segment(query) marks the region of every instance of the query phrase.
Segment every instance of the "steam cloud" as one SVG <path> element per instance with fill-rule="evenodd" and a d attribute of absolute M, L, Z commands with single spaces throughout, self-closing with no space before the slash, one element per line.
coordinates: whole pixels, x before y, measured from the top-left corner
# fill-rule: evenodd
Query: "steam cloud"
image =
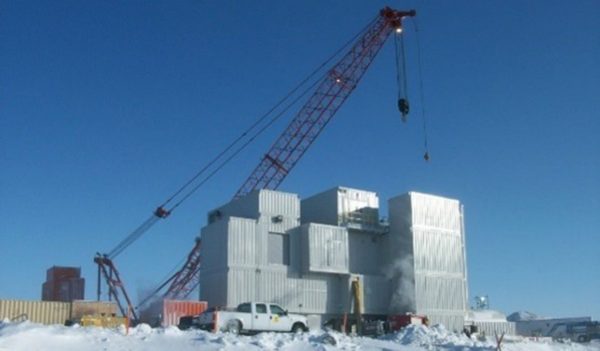
<path fill-rule="evenodd" d="M 390 303 L 390 310 L 395 313 L 405 313 L 410 312 L 414 313 L 416 309 L 415 296 L 413 258 L 411 254 L 397 259 L 389 266 L 387 268 L 385 272 L 387 278 L 392 280 L 393 288 Z"/>

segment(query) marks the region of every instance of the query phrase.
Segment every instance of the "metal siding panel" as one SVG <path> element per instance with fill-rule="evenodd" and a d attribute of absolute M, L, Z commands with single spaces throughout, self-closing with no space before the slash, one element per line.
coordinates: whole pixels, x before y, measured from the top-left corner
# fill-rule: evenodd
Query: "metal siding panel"
<path fill-rule="evenodd" d="M 310 272 L 344 273 L 348 273 L 349 260 L 348 237 L 347 229 L 333 226 L 311 223 L 303 226 L 304 237 L 308 244 L 308 261 L 306 266 Z"/>
<path fill-rule="evenodd" d="M 297 279 L 290 277 L 285 269 L 262 269 L 260 274 L 261 279 L 260 283 L 263 288 L 262 291 L 262 301 L 270 303 L 272 302 L 280 305 L 284 308 L 293 311 L 297 310 L 299 305 L 298 296 Z"/>
<path fill-rule="evenodd" d="M 349 271 L 353 273 L 362 274 L 383 274 L 385 264 L 387 263 L 385 253 L 386 246 L 384 238 L 379 235 L 374 235 L 371 233 L 362 231 L 348 230 L 348 237 L 349 259 Z"/>
<path fill-rule="evenodd" d="M 227 230 L 227 251 L 221 253 L 227 255 L 228 266 L 251 266 L 255 264 L 256 258 L 256 229 L 257 225 L 255 220 L 249 219 L 231 217 L 228 221 Z"/>
<path fill-rule="evenodd" d="M 201 249 L 201 258 L 202 262 L 201 269 L 201 273 L 207 270 L 216 269 L 224 269 L 227 265 L 227 226 L 228 220 L 219 220 L 221 221 L 214 222 L 202 228 L 201 233 L 201 238 L 202 242 Z"/>
<path fill-rule="evenodd" d="M 321 314 L 327 312 L 327 303 L 328 297 L 327 284 L 327 280 L 323 277 L 312 274 L 303 275 L 303 279 L 300 282 L 300 288 L 302 292 L 302 305 L 305 313 L 316 313 Z"/>
<path fill-rule="evenodd" d="M 275 233 L 268 233 L 268 246 L 267 250 L 268 254 L 268 264 L 271 265 L 273 264 L 289 266 L 290 262 L 289 257 L 290 250 L 289 235 L 285 234 Z"/>
<path fill-rule="evenodd" d="M 316 223 L 332 225 L 342 225 L 348 222 L 352 222 L 352 213 L 356 214 L 358 210 L 368 208 L 373 211 L 367 211 L 360 217 L 364 219 L 368 219 L 369 224 L 376 225 L 379 223 L 379 214 L 378 216 L 379 200 L 377 194 L 373 192 L 345 187 L 336 187 L 302 200 L 302 223 Z"/>
<path fill-rule="evenodd" d="M 203 272 L 200 275 L 200 299 L 209 302 L 211 307 L 222 306 L 228 306 L 228 291 L 230 290 L 229 286 L 227 269 L 222 270 Z M 231 286 L 235 288 L 235 285 Z"/>
<path fill-rule="evenodd" d="M 393 245 L 401 251 L 403 256 L 408 256 L 407 252 L 402 251 L 402 246 L 408 243 L 412 249 L 412 259 L 414 272 L 415 312 L 425 314 L 432 318 L 432 323 L 442 323 L 452 330 L 461 330 L 467 303 L 466 288 L 464 241 L 460 206 L 459 201 L 430 195 L 411 192 L 411 193 L 390 200 L 390 216 L 391 234 L 398 239 Z"/>
<path fill-rule="evenodd" d="M 348 222 L 352 222 L 352 214 L 362 209 L 372 209 L 372 211 L 366 212 L 362 219 L 366 224 L 375 225 L 379 224 L 379 216 L 378 212 L 379 204 L 379 200 L 377 194 L 373 192 L 362 190 L 343 187 L 339 187 L 337 193 L 337 205 L 338 225 L 342 225 Z"/>
<path fill-rule="evenodd" d="M 281 222 L 277 222 L 273 221 L 273 216 L 267 215 L 262 215 L 258 220 L 259 223 L 265 227 L 268 232 L 280 233 L 282 234 L 287 232 L 299 226 L 301 222 L 297 218 L 287 217 L 285 216 L 281 217 Z"/>
<path fill-rule="evenodd" d="M 425 194 L 410 193 L 413 212 L 413 227 L 415 267 L 415 274 L 417 305 L 417 313 L 432 315 L 451 330 L 461 329 L 460 324 L 464 323 L 464 316 L 466 305 L 466 283 L 462 232 L 460 207 L 458 201 Z"/>
<path fill-rule="evenodd" d="M 394 313 L 416 312 L 417 306 L 414 265 L 414 238 L 412 229 L 413 215 L 410 194 L 405 194 L 390 199 L 388 203 L 390 227 L 387 252 L 388 270 L 387 274 L 393 279 L 390 303 L 390 310 Z"/>
<path fill-rule="evenodd" d="M 235 307 L 241 303 L 253 301 L 260 301 L 260 298 L 257 293 L 257 270 L 254 268 L 247 268 L 235 267 L 228 270 L 227 275 L 227 300 L 226 307 Z"/>
<path fill-rule="evenodd" d="M 259 193 L 259 213 L 262 215 L 279 215 L 296 219 L 300 219 L 300 201 L 297 194 L 283 192 L 263 189 Z"/>
<path fill-rule="evenodd" d="M 478 333 L 485 333 L 485 335 L 491 336 L 496 334 L 500 335 L 503 333 L 509 335 L 515 335 L 516 333 L 515 327 L 515 323 L 511 322 L 495 322 L 475 321 L 471 322 L 478 327 Z"/>
<path fill-rule="evenodd" d="M 268 243 L 268 226 L 263 223 L 264 222 L 259 222 L 256 227 L 256 251 L 255 262 L 254 267 L 259 266 L 264 266 L 268 265 L 267 255 Z"/>
<path fill-rule="evenodd" d="M 71 303 L 67 302 L 32 301 L 19 300 L 0 300 L 0 320 L 5 318 L 12 319 L 24 314 L 25 314 L 31 322 L 46 324 L 63 324 L 70 318 L 71 310 Z"/>
<path fill-rule="evenodd" d="M 301 220 L 302 224 L 307 223 L 316 223 L 332 225 L 338 225 L 338 196 L 337 198 L 338 188 L 336 187 L 309 197 L 301 201 Z"/>
<path fill-rule="evenodd" d="M 290 237 L 290 270 L 293 272 L 300 272 L 303 270 L 302 263 L 304 254 L 307 254 L 307 250 L 302 246 L 302 237 L 301 228 L 299 227 L 287 232 Z"/>

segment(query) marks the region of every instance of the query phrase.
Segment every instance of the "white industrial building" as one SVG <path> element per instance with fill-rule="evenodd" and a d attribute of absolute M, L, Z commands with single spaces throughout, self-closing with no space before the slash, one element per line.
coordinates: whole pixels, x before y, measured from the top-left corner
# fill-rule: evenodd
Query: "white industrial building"
<path fill-rule="evenodd" d="M 502 312 L 488 309 L 477 309 L 475 310 L 469 310 L 466 315 L 465 320 L 465 324 L 468 326 L 475 326 L 478 333 L 490 336 L 506 334 L 507 335 L 516 335 L 516 326 L 514 322 L 510 322 Z"/>
<path fill-rule="evenodd" d="M 410 312 L 427 315 L 432 323 L 442 323 L 452 330 L 462 330 L 467 306 L 467 291 L 463 212 L 459 201 L 436 196 L 411 192 L 389 200 L 389 224 L 380 221 L 379 200 L 376 193 L 343 187 L 337 187 L 302 200 L 295 194 L 269 190 L 258 190 L 212 211 L 208 214 L 208 223 L 202 230 L 202 266 L 200 274 L 200 298 L 213 306 L 234 307 L 245 301 L 262 301 L 279 303 L 291 312 L 307 314 L 312 325 L 318 325 L 327 318 L 353 312 L 351 282 L 358 278 L 361 282 L 363 301 L 362 312 L 367 315 L 381 315 Z"/>

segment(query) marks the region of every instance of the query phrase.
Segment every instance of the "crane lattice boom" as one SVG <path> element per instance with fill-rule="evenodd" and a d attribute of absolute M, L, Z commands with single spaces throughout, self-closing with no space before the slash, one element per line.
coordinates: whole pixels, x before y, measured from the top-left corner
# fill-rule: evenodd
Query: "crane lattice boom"
<path fill-rule="evenodd" d="M 376 20 L 357 41 L 347 54 L 333 67 L 319 85 L 313 94 L 265 155 L 262 160 L 237 192 L 235 198 L 243 196 L 256 189 L 276 189 L 292 169 L 353 91 L 379 51 L 392 31 L 401 30 L 402 18 L 415 15 L 415 11 L 399 11 L 386 7 L 380 11 L 380 15 Z"/>

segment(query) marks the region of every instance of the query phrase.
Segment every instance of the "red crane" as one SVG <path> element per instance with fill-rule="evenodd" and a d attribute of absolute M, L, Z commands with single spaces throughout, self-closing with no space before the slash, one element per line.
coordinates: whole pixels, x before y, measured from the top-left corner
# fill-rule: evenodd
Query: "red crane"
<path fill-rule="evenodd" d="M 402 31 L 402 18 L 407 17 L 412 17 L 416 15 L 415 11 L 399 11 L 386 7 L 380 11 L 379 15 L 374 23 L 368 27 L 342 59 L 330 69 L 328 74 L 320 83 L 312 95 L 265 155 L 260 163 L 236 193 L 234 198 L 238 198 L 258 189 L 277 189 L 282 182 L 356 87 L 362 77 L 391 33 Z M 176 273 L 181 276 L 171 286 L 168 291 L 174 296 L 187 296 L 193 289 L 191 285 L 197 286 L 200 267 L 200 246 L 198 238 L 197 244 L 189 255 L 183 269 Z M 404 114 L 402 106 L 407 106 L 407 100 L 399 99 L 399 107 Z M 189 282 L 189 284 L 181 284 L 176 282 Z"/>
<path fill-rule="evenodd" d="M 385 42 L 392 32 L 402 32 L 402 18 L 415 16 L 415 11 L 399 11 L 386 7 L 380 11 L 377 17 L 361 34 L 344 56 L 332 67 L 318 84 L 315 91 L 264 156 L 259 164 L 235 194 L 234 199 L 245 195 L 257 189 L 276 189 L 286 177 L 354 90 Z M 113 298 L 118 303 L 122 313 L 127 313 L 121 301 L 122 296 L 133 314 L 133 320 L 138 318 L 112 260 L 142 235 L 161 218 L 165 218 L 182 202 L 189 197 L 190 193 L 175 205 L 167 210 L 165 206 L 204 171 L 205 167 L 153 213 L 151 217 L 126 238 L 108 254 L 97 254 L 95 261 L 98 265 L 98 299 L 100 299 L 100 276 L 103 275 L 109 288 L 109 298 Z M 162 296 L 166 298 L 186 298 L 199 282 L 200 258 L 200 241 L 198 238 L 182 268 L 163 283 L 139 305 L 142 305 L 169 284 L 169 288 Z M 400 97 L 398 103 L 399 108 L 403 115 L 408 114 L 408 103 L 405 97 Z M 229 147 L 209 163 L 209 167 L 230 148 Z M 192 192 L 205 182 L 209 178 L 205 178 Z"/>
<path fill-rule="evenodd" d="M 321 82 L 312 96 L 295 117 L 265 155 L 260 163 L 236 193 L 235 198 L 243 196 L 256 189 L 276 189 L 289 173 L 342 105 L 353 91 L 392 31 L 401 31 L 402 18 L 415 16 L 415 11 L 399 11 L 386 7 L 380 11 L 378 18 L 365 32 L 339 62 L 330 69 L 328 74 Z"/>

